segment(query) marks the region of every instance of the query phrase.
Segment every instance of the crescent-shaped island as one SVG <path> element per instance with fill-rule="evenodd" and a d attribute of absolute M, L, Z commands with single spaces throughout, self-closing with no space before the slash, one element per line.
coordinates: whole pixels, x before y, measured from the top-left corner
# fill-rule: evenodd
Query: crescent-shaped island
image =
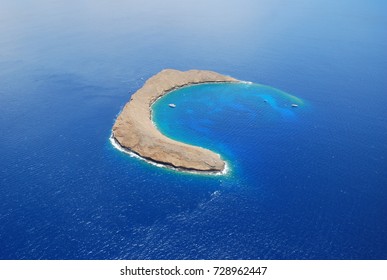
<path fill-rule="evenodd" d="M 145 159 L 155 163 L 182 170 L 209 173 L 220 173 L 225 171 L 226 165 L 225 161 L 216 153 L 206 149 L 176 141 L 165 136 L 156 128 L 152 121 L 152 111 L 151 107 L 155 101 L 173 90 L 190 85 L 204 83 L 235 83 L 240 81 L 236 79 L 210 71 L 198 70 L 191 70 L 184 72 L 171 69 L 165 69 L 147 80 L 142 88 L 133 94 L 130 100 L 125 106 L 115 121 L 112 131 L 112 140 L 122 148 L 127 151 L 132 152 Z"/>

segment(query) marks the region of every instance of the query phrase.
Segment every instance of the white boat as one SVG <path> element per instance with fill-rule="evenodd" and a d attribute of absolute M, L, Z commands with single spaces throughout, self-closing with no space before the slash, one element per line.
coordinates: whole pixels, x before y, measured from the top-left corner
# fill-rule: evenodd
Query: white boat
<path fill-rule="evenodd" d="M 298 107 L 298 105 L 296 104 L 291 104 L 291 107 Z"/>
<path fill-rule="evenodd" d="M 169 104 L 169 107 L 174 108 L 177 106 L 174 104 Z"/>

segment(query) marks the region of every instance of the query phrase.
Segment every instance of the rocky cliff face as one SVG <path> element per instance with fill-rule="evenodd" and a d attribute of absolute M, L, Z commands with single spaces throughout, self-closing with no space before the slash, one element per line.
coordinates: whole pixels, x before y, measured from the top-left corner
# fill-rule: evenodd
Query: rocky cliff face
<path fill-rule="evenodd" d="M 161 134 L 153 124 L 151 118 L 151 106 L 157 99 L 163 96 L 172 90 L 186 85 L 213 82 L 239 82 L 236 79 L 210 71 L 192 70 L 184 72 L 170 69 L 166 69 L 147 80 L 142 88 L 132 95 L 131 100 L 127 103 L 117 119 L 113 127 L 113 136 L 118 143 L 123 147 L 137 154 L 146 159 L 169 166 L 177 168 L 196 171 L 211 172 L 222 171 L 225 167 L 225 163 L 218 154 L 203 148 L 182 143 L 171 139 Z"/>

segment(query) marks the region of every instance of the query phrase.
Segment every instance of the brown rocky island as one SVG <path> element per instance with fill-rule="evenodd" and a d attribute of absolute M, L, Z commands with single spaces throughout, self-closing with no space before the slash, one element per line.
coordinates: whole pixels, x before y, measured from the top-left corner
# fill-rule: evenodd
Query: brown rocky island
<path fill-rule="evenodd" d="M 232 77 L 225 76 L 211 71 L 193 70 L 184 72 L 171 69 L 165 69 L 147 80 L 142 88 L 133 94 L 131 98 L 117 118 L 112 130 L 112 140 L 114 141 L 124 149 L 134 153 L 152 162 L 179 169 L 191 171 L 219 173 L 225 170 L 226 164 L 218 154 L 206 149 L 176 141 L 169 138 L 162 134 L 155 126 L 152 121 L 152 112 L 151 107 L 154 102 L 171 91 L 184 86 L 203 83 L 236 82 L 240 82 Z"/>

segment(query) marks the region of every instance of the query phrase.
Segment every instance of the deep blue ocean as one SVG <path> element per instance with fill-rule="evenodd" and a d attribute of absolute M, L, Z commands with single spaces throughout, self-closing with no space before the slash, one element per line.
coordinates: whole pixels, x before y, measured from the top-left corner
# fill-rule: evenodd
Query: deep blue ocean
<path fill-rule="evenodd" d="M 183 1 L 173 0 L 62 1 L 56 0 L 22 1 L 0 0 L 0 259 L 387 259 L 387 1 L 322 0 L 318 1 L 294 0 Z M 157 167 L 122 153 L 111 145 L 109 138 L 115 118 L 133 93 L 149 78 L 164 68 L 211 70 L 250 82 L 236 85 L 208 84 L 178 89 L 158 101 L 153 108 L 153 118 L 159 129 L 169 137 L 216 151 L 228 162 L 231 171 L 225 176 L 188 174 Z M 177 108 L 171 109 L 168 103 L 175 103 Z"/>

